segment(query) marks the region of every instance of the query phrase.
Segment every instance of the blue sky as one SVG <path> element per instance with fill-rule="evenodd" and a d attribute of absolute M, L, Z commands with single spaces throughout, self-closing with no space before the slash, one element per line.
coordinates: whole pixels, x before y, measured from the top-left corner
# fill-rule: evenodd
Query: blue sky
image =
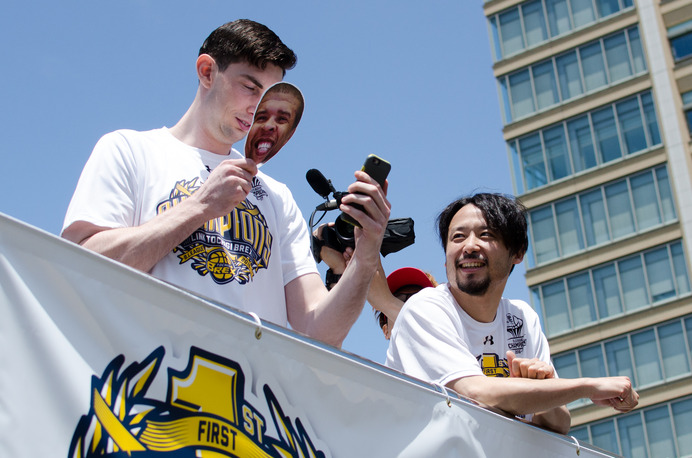
<path fill-rule="evenodd" d="M 4 193 L 0 201 L 1 212 L 55 234 L 60 232 L 65 211 L 80 173 L 97 139 L 107 132 L 122 128 L 142 130 L 174 125 L 192 102 L 197 86 L 194 65 L 200 44 L 214 28 L 233 19 L 248 18 L 268 25 L 298 54 L 298 65 L 284 78 L 302 89 L 306 100 L 306 110 L 294 138 L 262 170 L 289 185 L 306 219 L 322 199 L 306 184 L 305 172 L 317 167 L 340 190 L 345 190 L 368 153 L 378 154 L 392 163 L 388 198 L 392 204 L 392 217 L 411 217 L 415 220 L 416 244 L 383 259 L 386 273 L 409 264 L 431 272 L 439 281 L 445 278 L 443 253 L 434 230 L 434 217 L 450 200 L 478 190 L 512 193 L 512 189 L 485 20 L 481 0 L 432 0 L 427 2 L 354 0 L 349 2 L 197 0 L 39 1 L 8 2 L 0 18 L 0 57 L 6 69 L 0 74 L 3 173 Z M 343 346 L 345 350 L 382 363 L 387 347 L 368 304 Z M 528 300 L 522 264 L 511 275 L 506 296 Z"/>

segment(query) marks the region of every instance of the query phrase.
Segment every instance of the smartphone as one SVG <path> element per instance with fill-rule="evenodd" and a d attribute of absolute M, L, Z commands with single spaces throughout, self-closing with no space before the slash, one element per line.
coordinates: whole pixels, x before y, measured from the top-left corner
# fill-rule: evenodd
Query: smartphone
<path fill-rule="evenodd" d="M 387 161 L 371 153 L 366 159 L 361 169 L 361 170 L 365 172 L 383 187 L 384 187 L 386 179 L 391 169 L 391 164 Z M 360 227 L 360 224 L 350 216 L 342 212 L 339 219 L 354 226 Z M 361 205 L 354 204 L 353 206 L 362 211 L 363 209 Z"/>
<path fill-rule="evenodd" d="M 371 153 L 366 159 L 361 170 L 365 172 L 376 181 L 377 181 L 383 189 L 384 187 L 386 179 L 391 169 L 391 164 L 385 160 Z"/>

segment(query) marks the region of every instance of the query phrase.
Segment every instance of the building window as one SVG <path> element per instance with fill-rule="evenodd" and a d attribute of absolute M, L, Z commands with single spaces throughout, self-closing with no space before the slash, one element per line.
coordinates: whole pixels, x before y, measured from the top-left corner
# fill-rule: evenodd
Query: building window
<path fill-rule="evenodd" d="M 682 94 L 683 109 L 685 114 L 686 119 L 688 128 L 688 130 L 692 135 L 692 91 L 690 91 Z"/>
<path fill-rule="evenodd" d="M 668 223 L 676 219 L 675 213 L 670 211 L 673 205 L 670 187 L 665 166 L 657 167 L 599 187 L 529 211 L 529 231 L 532 254 L 529 267 L 534 267 L 567 256 Z"/>
<path fill-rule="evenodd" d="M 686 456 L 692 455 L 692 398 L 683 398 L 623 415 L 577 427 L 571 430 L 569 434 L 584 442 L 588 442 L 604 450 L 625 456 L 641 457 Z"/>
<path fill-rule="evenodd" d="M 633 313 L 644 308 L 658 305 L 669 299 L 680 297 L 690 293 L 690 284 L 681 242 L 676 242 L 633 255 L 562 278 L 532 287 L 531 294 L 534 309 L 539 312 L 546 335 L 551 337 L 614 317 Z"/>
<path fill-rule="evenodd" d="M 632 0 L 531 0 L 488 17 L 492 46 L 495 61 L 501 60 L 541 44 L 555 37 L 561 36 L 574 30 L 591 25 L 603 19 L 632 7 Z"/>
<path fill-rule="evenodd" d="M 618 450 L 618 445 L 614 422 L 607 422 L 594 425 L 591 429 L 593 444 L 605 450 Z"/>
<path fill-rule="evenodd" d="M 645 151 L 660 144 L 660 136 L 651 98 L 651 93 L 648 91 L 616 103 L 587 113 L 507 142 L 512 157 L 511 164 L 516 193 L 521 194 L 562 179 L 638 152 Z"/>
<path fill-rule="evenodd" d="M 502 97 L 504 105 L 505 123 L 509 123 L 529 116 L 537 112 L 603 88 L 646 71 L 638 28 L 634 26 L 540 62 L 498 78 L 498 82 L 502 90 L 507 92 L 507 97 Z"/>
<path fill-rule="evenodd" d="M 692 54 L 692 19 L 681 24 L 668 28 L 667 34 L 670 42 L 674 59 L 676 62 L 685 58 Z"/>
<path fill-rule="evenodd" d="M 567 378 L 628 376 L 637 390 L 658 385 L 692 375 L 692 363 L 690 359 L 692 348 L 689 344 L 689 333 L 692 328 L 692 315 L 604 341 L 582 348 L 554 355 L 553 360 L 558 376 Z M 588 399 L 581 399 L 569 404 L 570 409 L 591 403 Z"/>

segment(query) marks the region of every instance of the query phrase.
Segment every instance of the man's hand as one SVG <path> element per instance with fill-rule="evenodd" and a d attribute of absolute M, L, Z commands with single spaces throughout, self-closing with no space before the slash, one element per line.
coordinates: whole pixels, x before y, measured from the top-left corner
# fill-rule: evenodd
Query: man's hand
<path fill-rule="evenodd" d="M 535 379 L 543 379 L 554 378 L 555 374 L 553 366 L 537 358 L 517 358 L 513 351 L 507 351 L 506 355 L 510 372 L 510 377 L 515 377 Z"/>
<path fill-rule="evenodd" d="M 632 387 L 629 377 L 619 376 L 617 377 L 612 377 L 594 378 L 594 388 L 597 390 L 595 395 L 590 396 L 591 401 L 596 405 L 605 406 L 609 406 L 620 412 L 628 412 L 635 408 L 638 404 L 639 395 Z"/>
<path fill-rule="evenodd" d="M 351 247 L 346 247 L 343 253 L 333 248 L 323 245 L 320 249 L 320 259 L 336 274 L 342 274 L 345 270 L 346 266 L 351 258 L 353 251 Z M 321 225 L 313 232 L 313 236 L 319 240 L 323 240 L 323 230 L 328 226 L 334 226 L 334 222 Z"/>
<path fill-rule="evenodd" d="M 145 272 L 149 272 L 159 261 L 197 229 L 211 219 L 230 214 L 237 205 L 245 199 L 251 189 L 252 178 L 257 172 L 257 168 L 253 160 L 241 159 L 223 161 L 216 168 L 198 190 L 176 205 L 139 226 L 119 228 L 102 227 L 83 221 L 76 221 L 63 231 L 63 237 L 87 248 Z M 188 193 L 184 188 L 181 192 Z"/>
<path fill-rule="evenodd" d="M 355 228 L 355 256 L 366 258 L 371 261 L 373 269 L 378 265 L 382 240 L 389 220 L 391 205 L 386 198 L 387 182 L 383 188 L 365 172 L 356 170 L 355 175 L 357 180 L 348 187 L 349 194 L 343 197 L 340 210 L 350 215 L 361 224 L 361 228 Z M 358 204 L 362 206 L 363 210 L 355 208 L 350 204 Z M 363 245 L 363 249 L 358 249 L 359 245 Z"/>
<path fill-rule="evenodd" d="M 555 378 L 555 371 L 552 365 L 536 358 L 517 358 L 514 352 L 508 350 L 506 354 L 511 377 L 542 380 Z M 569 431 L 571 421 L 569 412 L 566 406 L 562 405 L 541 411 L 535 411 L 530 423 L 564 434 Z"/>
<path fill-rule="evenodd" d="M 231 159 L 221 162 L 211 173 L 205 182 L 190 198 L 201 205 L 204 213 L 211 219 L 230 214 L 237 205 L 245 199 L 251 190 L 253 177 L 257 174 L 257 167 L 254 161 L 244 158 L 242 159 Z"/>

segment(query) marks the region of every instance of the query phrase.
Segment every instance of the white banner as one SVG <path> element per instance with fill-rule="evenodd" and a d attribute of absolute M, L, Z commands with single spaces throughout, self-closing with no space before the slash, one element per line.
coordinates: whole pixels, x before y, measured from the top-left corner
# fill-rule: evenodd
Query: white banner
<path fill-rule="evenodd" d="M 437 388 L 397 374 L 379 365 L 317 343 L 289 331 L 263 322 L 260 328 L 250 316 L 218 306 L 10 218 L 0 214 L 0 457 L 172 456 L 179 457 L 348 457 L 567 456 L 608 456 L 571 439 L 533 427 L 440 392 Z"/>

